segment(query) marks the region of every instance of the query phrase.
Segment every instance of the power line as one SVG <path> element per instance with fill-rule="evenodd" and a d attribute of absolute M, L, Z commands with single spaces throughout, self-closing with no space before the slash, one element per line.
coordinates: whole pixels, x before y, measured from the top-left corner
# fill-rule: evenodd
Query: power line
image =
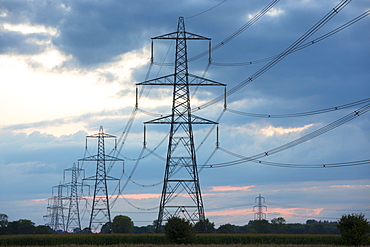
<path fill-rule="evenodd" d="M 361 116 L 370 110 L 370 104 L 367 104 L 359 109 L 333 122 L 317 130 L 310 133 L 290 142 L 270 150 L 259 154 L 253 155 L 255 156 L 245 157 L 240 155 L 240 159 L 232 161 L 218 163 L 210 165 L 204 166 L 206 168 L 224 167 L 229 166 L 240 164 L 252 161 L 283 151 L 292 147 L 300 144 L 321 135 L 350 121 L 357 117 Z"/>
<path fill-rule="evenodd" d="M 367 10 L 367 11 L 348 22 L 337 28 L 317 38 L 299 46 L 292 50 L 290 53 L 293 53 L 302 49 L 306 48 L 319 42 L 341 31 L 362 19 L 370 14 L 370 10 Z M 263 62 L 266 62 L 271 60 L 275 58 L 280 55 L 275 55 L 269 57 L 252 61 L 240 62 L 229 63 L 223 62 L 224 63 L 218 62 L 213 62 L 212 60 L 211 64 L 217 66 L 245 66 Z"/>
<path fill-rule="evenodd" d="M 197 14 L 193 15 L 189 17 L 185 17 L 185 19 L 189 19 L 195 17 L 196 17 L 210 11 L 215 8 L 224 3 L 225 2 L 227 1 L 225 0 L 212 7 L 208 9 Z"/>
<path fill-rule="evenodd" d="M 252 162 L 265 165 L 281 167 L 296 168 L 331 168 L 352 166 L 365 165 L 369 165 L 370 163 L 370 159 L 366 159 L 368 160 L 352 161 L 345 162 L 329 163 L 309 164 L 299 164 L 285 163 L 271 162 L 259 160 L 249 160 Z M 219 149 L 225 153 L 226 153 L 235 157 L 242 158 L 247 158 L 247 157 L 237 154 L 225 149 L 220 147 Z"/>
<path fill-rule="evenodd" d="M 298 113 L 284 114 L 264 114 L 250 113 L 233 110 L 229 108 L 226 109 L 226 111 L 236 114 L 250 117 L 269 118 L 284 118 L 297 117 L 313 115 L 325 113 L 344 109 L 363 104 L 368 103 L 370 102 L 370 98 L 365 99 L 349 103 L 335 107 L 325 108 L 325 109 L 309 111 L 305 112 Z"/>
<path fill-rule="evenodd" d="M 225 39 L 219 43 L 211 47 L 212 51 L 214 51 L 220 48 L 235 38 L 247 29 L 256 22 L 270 10 L 273 6 L 279 2 L 279 0 L 273 0 L 266 6 L 260 11 L 251 19 L 236 31 Z M 207 55 L 208 55 L 208 51 L 205 51 L 193 57 L 188 59 L 189 62 L 196 60 Z"/>
<path fill-rule="evenodd" d="M 312 27 L 305 33 L 281 53 L 271 61 L 249 77 L 235 86 L 231 89 L 227 91 L 227 97 L 235 93 L 245 86 L 253 81 L 266 72 L 292 52 L 292 51 L 298 47 L 323 26 L 329 21 L 345 7 L 352 0 L 343 0 L 335 6 L 331 11 L 322 18 Z M 202 105 L 197 108 L 198 110 L 212 105 L 224 99 L 223 94 L 206 103 Z"/>

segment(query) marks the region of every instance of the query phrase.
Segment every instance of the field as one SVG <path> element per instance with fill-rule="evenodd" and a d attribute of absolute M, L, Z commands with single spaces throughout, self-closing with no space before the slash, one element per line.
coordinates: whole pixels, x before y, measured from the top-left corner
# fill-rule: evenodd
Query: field
<path fill-rule="evenodd" d="M 6 235 L 0 236 L 0 246 L 84 246 L 126 246 L 141 247 L 172 246 L 164 234 L 53 234 L 51 235 Z M 186 245 L 187 247 L 192 246 L 202 247 L 203 246 L 215 246 L 227 245 L 228 247 L 247 246 L 291 246 L 343 246 L 344 242 L 339 235 L 307 235 L 279 234 L 197 234 L 192 245 Z"/>

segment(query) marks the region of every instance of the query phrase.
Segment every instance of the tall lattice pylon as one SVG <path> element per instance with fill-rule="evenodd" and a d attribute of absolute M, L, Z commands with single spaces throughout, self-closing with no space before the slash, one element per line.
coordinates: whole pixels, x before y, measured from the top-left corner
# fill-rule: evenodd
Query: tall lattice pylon
<path fill-rule="evenodd" d="M 199 117 L 192 114 L 190 101 L 189 86 L 227 86 L 224 84 L 197 76 L 188 73 L 187 46 L 187 40 L 209 40 L 211 39 L 185 31 L 184 17 L 179 17 L 177 31 L 152 38 L 152 40 L 157 39 L 169 39 L 176 40 L 175 71 L 173 74 L 142 82 L 136 85 L 156 85 L 173 86 L 172 112 L 170 115 L 152 120 L 143 124 L 170 124 L 170 129 L 164 180 L 157 223 L 157 232 L 161 230 L 162 221 L 172 217 L 182 217 L 194 223 L 205 220 L 204 208 L 199 181 L 193 133 L 193 124 L 218 124 L 215 122 Z"/>
<path fill-rule="evenodd" d="M 49 227 L 55 231 L 65 231 L 65 223 L 64 208 L 65 210 L 64 202 L 65 198 L 63 194 L 66 192 L 63 192 L 66 186 L 60 183 L 59 185 L 55 186 L 52 187 L 52 198 L 49 199 L 49 204 L 47 208 L 48 214 L 43 217 L 48 218 L 49 222 L 47 224 Z"/>
<path fill-rule="evenodd" d="M 74 163 L 72 167 L 64 170 L 64 181 L 66 176 L 66 172 L 70 172 L 71 174 L 71 178 L 70 182 L 64 182 L 65 184 L 69 189 L 69 195 L 68 199 L 69 203 L 68 208 L 68 212 L 66 224 L 66 231 L 68 232 L 72 232 L 77 228 L 82 229 L 81 226 L 80 214 L 79 205 L 81 193 L 79 193 L 79 189 L 81 190 L 83 186 L 82 182 L 79 179 L 80 175 L 84 170 L 77 167 L 76 163 Z"/>
<path fill-rule="evenodd" d="M 96 161 L 96 174 L 93 176 L 85 178 L 84 180 L 90 180 L 94 181 L 94 189 L 92 205 L 89 227 L 93 232 L 99 231 L 100 227 L 106 223 L 111 224 L 112 223 L 111 219 L 109 199 L 108 188 L 107 180 L 120 180 L 118 179 L 107 175 L 106 166 L 106 161 L 115 162 L 124 160 L 105 154 L 105 139 L 110 138 L 114 138 L 115 140 L 114 148 L 116 148 L 116 136 L 111 135 L 104 133 L 103 127 L 100 125 L 99 133 L 92 135 L 86 137 L 86 139 L 91 138 L 98 138 L 98 153 L 94 155 L 78 160 L 81 161 Z M 112 230 L 111 226 L 109 230 Z M 86 147 L 87 150 L 87 144 Z"/>
<path fill-rule="evenodd" d="M 266 214 L 262 212 L 264 207 L 266 211 L 267 209 L 267 207 L 261 203 L 265 203 L 265 198 L 260 195 L 262 194 L 259 194 L 259 196 L 255 198 L 255 202 L 258 203 L 257 205 L 253 207 L 253 211 L 257 206 L 258 210 L 254 215 L 254 220 L 261 220 L 266 219 Z"/>

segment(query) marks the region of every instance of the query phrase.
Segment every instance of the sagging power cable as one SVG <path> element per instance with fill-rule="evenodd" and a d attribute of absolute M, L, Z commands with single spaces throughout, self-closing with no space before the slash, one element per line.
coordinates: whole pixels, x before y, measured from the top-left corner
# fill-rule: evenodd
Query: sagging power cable
<path fill-rule="evenodd" d="M 224 167 L 236 165 L 252 161 L 258 160 L 264 157 L 280 152 L 300 144 L 312 139 L 323 134 L 344 124 L 364 114 L 370 110 L 370 103 L 353 112 L 319 129 L 290 142 L 265 152 L 248 157 L 240 156 L 240 159 L 226 162 L 217 163 L 210 165 L 205 166 L 205 168 L 209 168 Z"/>
<path fill-rule="evenodd" d="M 362 19 L 370 14 L 370 10 L 367 10 L 367 11 L 348 22 L 333 30 L 319 37 L 299 46 L 292 50 L 290 53 L 293 53 L 310 46 L 316 44 L 321 41 L 341 31 Z M 211 64 L 215 66 L 246 66 L 269 61 L 277 57 L 279 55 L 275 55 L 269 57 L 252 61 L 227 63 L 228 62 L 216 62 L 212 61 Z"/>
<path fill-rule="evenodd" d="M 271 61 L 249 77 L 235 86 L 231 89 L 227 91 L 227 97 L 235 93 L 245 86 L 253 81 L 266 72 L 292 52 L 293 50 L 304 42 L 316 32 L 338 13 L 348 4 L 352 1 L 350 0 L 343 0 L 335 6 L 331 11 L 322 18 L 312 27 L 304 34 L 294 42 L 287 48 L 281 53 Z M 202 105 L 197 108 L 199 110 L 205 108 L 214 104 L 224 99 L 224 95 L 221 95 L 210 101 Z"/>
<path fill-rule="evenodd" d="M 267 118 L 283 118 L 300 117 L 304 116 L 315 115 L 344 109 L 363 104 L 368 103 L 370 102 L 370 98 L 367 98 L 362 100 L 342 105 L 336 107 L 332 107 L 324 109 L 305 112 L 298 113 L 284 114 L 262 114 L 250 113 L 234 110 L 227 108 L 226 111 L 236 114 L 250 117 Z"/>

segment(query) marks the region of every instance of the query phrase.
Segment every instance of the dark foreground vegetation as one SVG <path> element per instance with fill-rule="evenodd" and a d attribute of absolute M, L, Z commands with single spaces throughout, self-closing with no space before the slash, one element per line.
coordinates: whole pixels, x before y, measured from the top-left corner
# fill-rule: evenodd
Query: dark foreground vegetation
<path fill-rule="evenodd" d="M 0 236 L 0 245 L 5 246 L 39 246 L 72 245 L 117 245 L 121 244 L 130 245 L 166 245 L 171 244 L 170 240 L 163 234 L 55 234 L 51 235 L 8 235 Z M 208 245 L 259 244 L 280 244 L 309 245 L 344 245 L 345 243 L 340 235 L 300 235 L 278 234 L 196 234 L 192 242 L 193 245 Z"/>
<path fill-rule="evenodd" d="M 148 233 L 137 234 L 133 233 L 135 228 L 133 223 L 129 217 L 125 216 L 116 216 L 112 223 L 103 225 L 100 234 L 92 234 L 90 229 L 86 229 L 75 231 L 76 234 L 59 231 L 58 233 L 45 226 L 35 226 L 30 220 L 20 220 L 12 222 L 0 221 L 0 245 L 5 246 L 45 246 L 88 245 L 92 246 L 107 245 L 148 245 L 152 247 L 156 245 L 182 244 L 203 245 L 300 245 L 370 245 L 370 224 L 362 213 L 345 215 L 337 222 L 326 222 L 308 221 L 306 225 L 313 225 L 305 229 L 317 229 L 321 233 L 326 229 L 330 229 L 331 234 L 307 234 L 290 233 L 288 225 L 283 218 L 279 218 L 271 220 L 271 224 L 265 220 L 254 221 L 243 227 L 238 227 L 228 224 L 220 226 L 216 231 L 213 224 L 207 220 L 204 222 L 208 226 L 197 224 L 193 225 L 188 221 L 182 218 L 175 217 L 169 218 L 163 228 L 165 232 L 160 234 Z M 334 234 L 334 226 L 340 234 Z M 154 224 L 147 228 L 153 231 Z M 204 233 L 199 233 L 202 228 Z M 239 233 L 232 233 L 235 231 L 239 231 Z"/>

